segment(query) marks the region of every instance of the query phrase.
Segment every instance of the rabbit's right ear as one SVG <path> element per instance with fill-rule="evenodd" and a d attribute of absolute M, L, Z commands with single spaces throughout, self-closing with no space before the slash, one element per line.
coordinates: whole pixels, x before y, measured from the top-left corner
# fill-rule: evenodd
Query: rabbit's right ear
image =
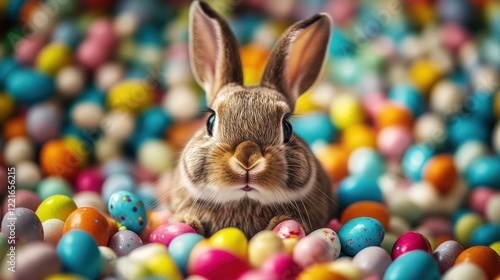
<path fill-rule="evenodd" d="M 211 106 L 219 90 L 224 86 L 230 83 L 243 84 L 243 75 L 237 42 L 226 21 L 211 8 L 208 4 L 199 1 L 195 1 L 191 4 L 190 11 L 189 33 L 190 53 L 190 59 L 192 71 L 197 82 L 206 92 L 208 106 Z"/>

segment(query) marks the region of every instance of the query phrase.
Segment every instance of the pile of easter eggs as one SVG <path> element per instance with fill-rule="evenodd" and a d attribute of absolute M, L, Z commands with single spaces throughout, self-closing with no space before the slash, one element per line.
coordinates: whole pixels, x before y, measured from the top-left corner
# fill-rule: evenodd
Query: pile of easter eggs
<path fill-rule="evenodd" d="M 307 142 L 331 179 L 338 216 L 319 229 L 306 233 L 298 222 L 290 219 L 250 237 L 237 228 L 225 228 L 210 236 L 200 236 L 190 225 L 172 222 L 162 199 L 171 186 L 172 169 L 183 147 L 197 129 L 205 125 L 205 116 L 199 112 L 206 104 L 203 92 L 194 82 L 189 63 L 187 13 L 190 1 L 131 0 L 115 1 L 9 0 L 0 3 L 0 194 L 2 216 L 0 240 L 0 279 L 238 279 L 242 280 L 267 279 L 500 279 L 500 4 L 494 0 L 351 1 L 347 0 L 213 0 L 207 2 L 227 19 L 239 43 L 245 85 L 257 84 L 274 43 L 289 24 L 321 11 L 331 15 L 334 27 L 322 78 L 297 100 L 297 106 L 292 122 L 295 133 Z"/>

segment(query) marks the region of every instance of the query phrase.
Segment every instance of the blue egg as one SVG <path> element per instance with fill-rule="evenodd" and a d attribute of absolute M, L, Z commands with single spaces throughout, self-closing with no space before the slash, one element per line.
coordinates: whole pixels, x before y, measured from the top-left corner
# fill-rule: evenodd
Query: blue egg
<path fill-rule="evenodd" d="M 401 279 L 412 280 L 437 280 L 441 278 L 437 264 L 431 255 L 424 251 L 420 250 L 414 250 L 402 255 L 392 262 L 387 269 L 383 277 L 383 280 L 397 280 Z"/>
<path fill-rule="evenodd" d="M 389 98 L 390 100 L 407 108 L 411 111 L 414 117 L 420 116 L 425 110 L 425 101 L 422 95 L 413 85 L 406 83 L 401 83 L 393 86 L 389 93 Z"/>
<path fill-rule="evenodd" d="M 338 234 L 341 245 L 341 251 L 349 256 L 353 256 L 365 248 L 372 246 L 380 246 L 385 236 L 385 232 L 381 223 L 375 219 L 367 217 L 361 217 L 350 220 L 339 229 Z"/>
<path fill-rule="evenodd" d="M 65 21 L 60 23 L 55 27 L 55 28 L 52 34 L 52 40 L 62 42 L 68 45 L 72 48 L 76 48 L 81 40 L 82 35 L 76 24 L 70 21 Z"/>
<path fill-rule="evenodd" d="M 125 174 L 114 174 L 107 177 L 103 184 L 102 191 L 102 195 L 104 202 L 108 202 L 111 197 L 115 192 L 120 191 L 134 191 L 136 183 L 133 178 L 129 175 Z"/>
<path fill-rule="evenodd" d="M 28 0 L 10 0 L 5 2 L 7 2 L 7 4 L 6 11 L 8 19 L 14 21 L 18 20 L 18 18 L 21 12 L 24 5 L 27 1 Z"/>
<path fill-rule="evenodd" d="M 141 134 L 150 136 L 155 137 L 163 137 L 167 129 L 171 126 L 173 122 L 173 118 L 164 108 L 160 107 L 153 107 L 141 114 L 137 121 L 136 130 Z"/>
<path fill-rule="evenodd" d="M 108 210 L 111 215 L 113 219 L 130 230 L 136 233 L 140 233 L 145 227 L 147 222 L 146 211 L 143 202 L 133 193 L 129 191 L 122 191 L 115 191 L 111 196 L 108 203 Z"/>
<path fill-rule="evenodd" d="M 355 55 L 356 51 L 356 45 L 339 29 L 335 29 L 332 33 L 330 41 L 329 50 L 329 54 L 333 57 L 351 57 Z"/>
<path fill-rule="evenodd" d="M 133 168 L 132 163 L 126 160 L 120 159 L 116 159 L 106 162 L 106 163 L 103 168 L 104 168 L 104 173 L 108 176 L 116 174 L 131 174 Z"/>
<path fill-rule="evenodd" d="M 7 79 L 7 76 L 13 71 L 19 67 L 19 65 L 17 61 L 16 61 L 14 57 L 9 57 L 0 61 L 0 88 L 3 88 Z"/>
<path fill-rule="evenodd" d="M 484 224 L 475 230 L 473 234 L 470 242 L 470 246 L 478 246 L 482 245 L 485 246 L 489 246 L 495 242 L 500 241 L 500 224 Z"/>
<path fill-rule="evenodd" d="M 357 58 L 345 56 L 346 57 L 339 57 L 334 60 L 331 60 L 328 65 L 329 69 L 330 70 L 334 80 L 341 85 L 346 86 L 356 86 L 361 78 L 364 74 L 364 70 L 361 64 Z"/>
<path fill-rule="evenodd" d="M 338 132 L 332 124 L 329 117 L 327 115 L 319 113 L 314 113 L 305 115 L 292 119 L 293 128 L 295 133 L 310 145 L 311 145 L 317 141 L 320 141 L 328 143 L 334 140 Z"/>
<path fill-rule="evenodd" d="M 488 64 L 495 67 L 496 69 L 500 68 L 500 42 L 495 38 L 488 38 L 482 42 L 484 43 L 482 44 L 480 53 L 482 57 L 482 60 Z"/>
<path fill-rule="evenodd" d="M 483 143 L 488 143 L 490 135 L 489 134 L 489 130 L 487 125 L 484 121 L 479 118 L 472 115 L 467 115 L 465 116 L 461 116 L 454 118 L 448 127 L 447 132 L 450 142 L 457 147 L 464 143 L 468 141 L 479 141 Z"/>
<path fill-rule="evenodd" d="M 9 77 L 6 81 L 6 89 L 8 94 L 14 98 L 17 102 L 29 105 L 45 100 L 55 93 L 55 84 L 53 79 L 46 75 L 31 69 L 16 69 L 10 73 Z"/>
<path fill-rule="evenodd" d="M 419 144 L 409 147 L 403 156 L 401 162 L 402 166 L 402 170 L 405 176 L 411 180 L 415 181 L 419 181 L 422 176 L 422 172 L 426 162 L 434 155 L 434 149 L 427 145 Z"/>
<path fill-rule="evenodd" d="M 95 86 L 91 86 L 87 88 L 86 88 L 80 96 L 75 102 L 75 104 L 82 102 L 94 102 L 104 107 L 106 103 L 106 93 L 99 89 Z"/>
<path fill-rule="evenodd" d="M 468 101 L 470 111 L 475 116 L 479 118 L 484 121 L 489 122 L 495 119 L 494 105 L 495 103 L 494 101 L 495 95 L 493 92 L 485 91 L 477 91 L 472 95 L 471 95 Z"/>
<path fill-rule="evenodd" d="M 155 189 L 152 184 L 148 183 L 143 183 L 141 184 L 140 184 L 138 190 L 137 188 L 136 194 L 143 202 L 144 204 L 146 209 L 150 209 L 156 206 L 157 204 L 158 199 L 155 194 Z"/>
<path fill-rule="evenodd" d="M 467 181 L 472 188 L 483 186 L 488 186 L 500 191 L 500 157 L 496 156 L 484 156 L 474 161 L 466 171 L 466 177 Z"/>
<path fill-rule="evenodd" d="M 363 176 L 351 176 L 344 179 L 340 184 L 338 190 L 338 201 L 341 208 L 345 208 L 352 204 L 356 202 L 369 200 L 367 201 L 383 202 L 382 192 L 381 191 L 376 178 Z"/>
<path fill-rule="evenodd" d="M 373 149 L 369 148 L 361 148 L 356 150 L 349 156 L 349 171 L 352 176 L 363 176 L 377 178 L 384 173 L 385 169 L 385 163 L 383 158 L 378 152 Z"/>
<path fill-rule="evenodd" d="M 192 250 L 197 243 L 204 239 L 204 237 L 198 234 L 194 233 L 184 233 L 174 238 L 169 245 L 168 250 L 170 255 L 177 265 L 180 270 L 186 275 L 187 273 L 187 269 L 189 257 Z"/>
<path fill-rule="evenodd" d="M 103 265 L 98 247 L 98 245 L 92 236 L 86 232 L 79 230 L 71 230 L 63 235 L 57 246 L 57 253 L 62 263 L 63 271 L 80 275 L 90 279 L 97 279 L 102 269 Z"/>

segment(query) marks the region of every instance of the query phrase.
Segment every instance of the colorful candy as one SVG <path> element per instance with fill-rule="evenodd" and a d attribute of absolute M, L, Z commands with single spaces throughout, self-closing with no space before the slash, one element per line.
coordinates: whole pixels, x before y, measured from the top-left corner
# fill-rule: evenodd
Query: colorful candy
<path fill-rule="evenodd" d="M 373 218 L 363 217 L 356 218 L 349 221 L 341 227 L 338 233 L 341 245 L 341 250 L 345 255 L 353 256 L 363 249 L 370 246 L 379 246 L 383 240 L 385 232 L 381 223 Z"/>
<path fill-rule="evenodd" d="M 126 191 L 119 191 L 114 193 L 110 198 L 108 204 L 108 209 L 113 219 L 122 225 L 135 232 L 138 233 L 146 226 L 147 222 L 146 212 L 144 206 L 143 202 L 134 194 L 130 192 Z"/>
<path fill-rule="evenodd" d="M 95 279 L 101 273 L 102 267 L 102 263 L 100 254 L 97 243 L 91 235 L 81 230 L 72 230 L 64 235 L 59 242 L 57 246 L 57 253 L 61 262 L 64 271 L 78 274 L 91 279 Z"/>
<path fill-rule="evenodd" d="M 67 218 L 64 225 L 63 234 L 76 229 L 79 230 L 84 231 L 92 236 L 96 241 L 99 246 L 106 246 L 110 238 L 109 231 L 109 226 L 107 221 L 105 217 L 95 209 L 91 207 L 81 207 L 72 212 Z"/>

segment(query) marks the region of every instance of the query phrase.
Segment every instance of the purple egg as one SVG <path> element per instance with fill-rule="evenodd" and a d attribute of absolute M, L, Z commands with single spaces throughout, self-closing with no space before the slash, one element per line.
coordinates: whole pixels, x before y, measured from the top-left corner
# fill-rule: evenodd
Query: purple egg
<path fill-rule="evenodd" d="M 353 263 L 364 271 L 368 275 L 373 275 L 382 278 L 387 268 L 392 262 L 391 256 L 382 248 L 377 246 L 371 246 L 362 250 L 355 255 L 353 259 Z"/>
<path fill-rule="evenodd" d="M 43 143 L 49 140 L 57 138 L 59 136 L 61 127 L 61 113 L 59 109 L 56 105 L 49 103 L 43 103 L 32 106 L 29 110 L 27 115 L 26 124 L 28 133 L 32 140 L 38 143 Z"/>
<path fill-rule="evenodd" d="M 36 211 L 41 202 L 40 198 L 33 192 L 28 190 L 17 190 L 15 194 L 16 196 L 16 207 L 22 207 L 27 208 L 33 211 Z M 6 214 L 8 210 L 8 204 L 9 197 L 4 198 L 3 210 L 2 214 Z"/>
<path fill-rule="evenodd" d="M 31 210 L 27 208 L 19 207 L 8 211 L 3 218 L 1 227 L 2 231 L 2 235 L 7 239 L 10 245 L 10 240 L 15 240 L 15 243 L 17 246 L 31 242 L 38 241 L 43 241 L 44 235 L 42 224 L 40 220 L 36 214 Z"/>
<path fill-rule="evenodd" d="M 443 274 L 453 266 L 457 257 L 463 250 L 462 246 L 458 242 L 453 240 L 449 240 L 444 242 L 437 247 L 433 253 L 433 256 L 437 263 L 441 274 Z"/>
<path fill-rule="evenodd" d="M 108 243 L 108 247 L 112 249 L 119 257 L 127 255 L 132 251 L 137 248 L 143 245 L 141 238 L 134 232 L 129 230 L 120 230 L 112 236 Z"/>

